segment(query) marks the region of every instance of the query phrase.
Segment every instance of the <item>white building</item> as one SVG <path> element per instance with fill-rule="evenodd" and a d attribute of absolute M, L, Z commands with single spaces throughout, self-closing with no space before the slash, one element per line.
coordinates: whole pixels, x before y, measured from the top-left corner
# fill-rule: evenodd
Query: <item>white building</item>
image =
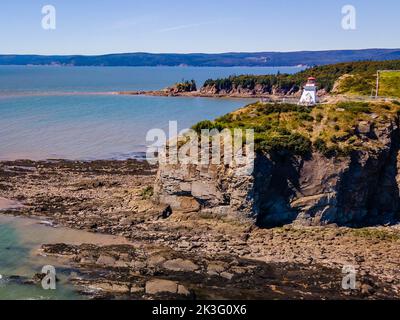
<path fill-rule="evenodd" d="M 299 102 L 299 105 L 304 105 L 309 106 L 316 105 L 318 102 L 316 79 L 312 77 L 310 77 L 304 87 L 303 93 Z"/>

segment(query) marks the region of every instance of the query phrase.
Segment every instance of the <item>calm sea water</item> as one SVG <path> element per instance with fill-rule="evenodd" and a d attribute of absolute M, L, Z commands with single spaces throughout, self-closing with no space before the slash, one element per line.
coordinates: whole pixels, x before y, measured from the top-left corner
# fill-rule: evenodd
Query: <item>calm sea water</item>
<path fill-rule="evenodd" d="M 81 298 L 67 282 L 68 275 L 64 271 L 59 273 L 58 278 L 62 280 L 58 284 L 57 290 L 44 290 L 38 285 L 24 284 L 25 281 L 32 278 L 35 273 L 39 273 L 42 267 L 49 264 L 56 265 L 53 261 L 47 260 L 44 258 L 39 258 L 34 255 L 32 251 L 36 249 L 41 243 L 38 239 L 40 232 L 43 234 L 44 229 L 38 230 L 26 225 L 21 221 L 5 216 L 0 216 L 0 300 L 30 299 L 42 300 L 55 299 L 79 299 Z M 27 230 L 31 236 L 34 230 L 34 236 L 28 239 L 24 234 Z M 65 268 L 61 268 L 57 266 L 57 270 L 65 270 Z"/>
<path fill-rule="evenodd" d="M 122 159 L 132 157 L 145 150 L 146 146 L 145 136 L 149 129 L 158 128 L 167 130 L 169 121 L 177 121 L 180 129 L 188 128 L 200 120 L 213 119 L 232 111 L 250 102 L 249 100 L 231 99 L 185 98 L 129 96 L 110 95 L 109 92 L 129 90 L 152 90 L 161 89 L 184 79 L 195 79 L 199 86 L 209 78 L 215 78 L 238 74 L 269 74 L 279 72 L 295 73 L 301 68 L 205 68 L 183 67 L 119 67 L 115 68 L 103 67 L 78 67 L 0 66 L 0 160 L 27 158 L 35 160 L 53 158 L 78 159 Z"/>
<path fill-rule="evenodd" d="M 39 224 L 37 220 L 22 218 L 18 218 L 0 214 L 0 299 L 79 299 L 81 298 L 69 283 L 67 279 L 77 271 L 72 269 L 67 265 L 61 265 L 59 259 L 38 255 L 38 250 L 43 243 L 49 244 L 66 243 L 76 245 L 84 243 L 91 243 L 99 245 L 128 244 L 127 240 L 123 238 L 109 235 L 91 233 L 83 231 L 59 227 L 60 228 L 54 228 Z M 26 284 L 26 279 L 31 279 L 35 273 L 39 273 L 44 265 L 55 265 L 58 281 L 56 290 L 45 290 L 39 285 Z"/>

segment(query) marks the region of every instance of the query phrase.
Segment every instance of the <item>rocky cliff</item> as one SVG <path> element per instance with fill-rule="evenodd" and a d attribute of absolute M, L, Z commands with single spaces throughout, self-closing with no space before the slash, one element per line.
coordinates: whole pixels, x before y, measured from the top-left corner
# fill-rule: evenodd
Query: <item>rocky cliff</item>
<path fill-rule="evenodd" d="M 212 95 L 239 95 L 258 96 L 267 95 L 288 96 L 301 97 L 301 91 L 299 86 L 294 85 L 288 88 L 283 88 L 277 85 L 273 86 L 259 84 L 253 85 L 255 86 L 248 87 L 241 85 L 234 85 L 230 87 L 224 88 L 220 88 L 215 85 L 206 85 L 201 88 L 200 91 L 201 94 Z M 321 95 L 326 92 L 319 91 Z"/>
<path fill-rule="evenodd" d="M 301 154 L 282 148 L 257 149 L 253 172 L 249 175 L 239 174 L 244 167 L 235 165 L 176 165 L 160 164 L 155 190 L 157 201 L 168 204 L 175 210 L 190 212 L 197 211 L 214 215 L 233 215 L 245 219 L 251 219 L 260 226 L 279 226 L 291 223 L 298 223 L 304 225 L 320 225 L 335 224 L 345 226 L 363 226 L 398 222 L 400 209 L 400 145 L 398 104 L 387 103 L 379 106 L 374 104 L 365 109 L 361 109 L 360 105 L 352 105 L 351 109 L 344 110 L 344 105 L 327 106 L 310 111 L 308 122 L 299 122 L 296 130 L 300 132 L 301 128 L 309 126 L 306 130 L 313 145 L 309 151 Z M 335 150 L 331 141 L 335 141 L 336 147 L 347 148 L 345 152 L 326 152 L 326 148 L 318 147 L 324 137 L 331 144 L 328 149 Z M 340 135 L 340 129 L 338 124 L 334 125 L 333 136 L 328 136 L 332 120 L 344 126 L 344 122 L 340 122 L 341 115 L 349 127 L 343 129 L 346 134 Z M 251 107 L 240 114 L 242 122 L 245 114 L 254 119 Z M 291 115 L 297 115 L 295 111 L 285 114 L 285 120 Z M 264 110 L 257 106 L 256 111 Z"/>

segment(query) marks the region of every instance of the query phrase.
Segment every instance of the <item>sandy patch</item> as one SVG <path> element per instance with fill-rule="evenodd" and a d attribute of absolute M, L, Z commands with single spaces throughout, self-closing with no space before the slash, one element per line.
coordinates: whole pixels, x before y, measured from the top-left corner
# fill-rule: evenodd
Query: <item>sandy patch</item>
<path fill-rule="evenodd" d="M 0 197 L 0 211 L 8 210 L 12 210 L 22 208 L 23 206 L 20 202 Z"/>

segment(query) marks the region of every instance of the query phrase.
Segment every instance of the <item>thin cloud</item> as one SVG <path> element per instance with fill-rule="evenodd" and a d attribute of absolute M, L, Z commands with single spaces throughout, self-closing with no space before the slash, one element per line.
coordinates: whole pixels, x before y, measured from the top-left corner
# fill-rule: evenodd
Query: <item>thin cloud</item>
<path fill-rule="evenodd" d="M 127 29 L 134 26 L 136 26 L 140 23 L 138 21 L 126 20 L 122 21 L 118 21 L 111 26 L 110 29 L 112 30 Z"/>
<path fill-rule="evenodd" d="M 131 29 L 131 28 L 146 24 L 154 20 L 155 15 L 153 14 L 151 15 L 146 15 L 139 17 L 134 17 L 127 19 L 116 21 L 114 21 L 112 25 L 107 29 L 111 30 L 118 30 Z"/>
<path fill-rule="evenodd" d="M 161 32 L 161 33 L 177 31 L 185 29 L 197 28 L 206 25 L 214 24 L 217 22 L 204 22 L 200 23 L 197 23 L 189 24 L 174 26 L 157 30 L 157 32 Z"/>

